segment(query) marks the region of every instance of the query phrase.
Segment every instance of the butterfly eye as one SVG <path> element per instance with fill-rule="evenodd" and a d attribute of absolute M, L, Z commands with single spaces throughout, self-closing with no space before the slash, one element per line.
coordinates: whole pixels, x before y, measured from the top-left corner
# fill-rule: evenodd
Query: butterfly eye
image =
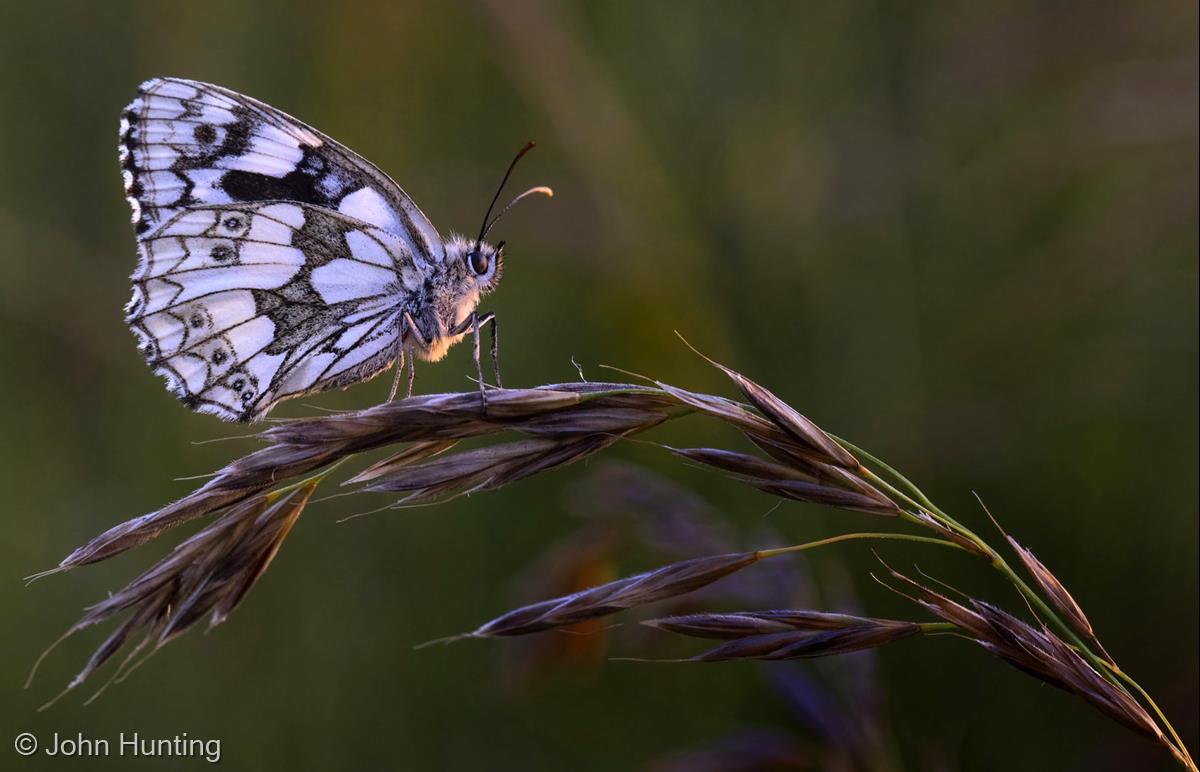
<path fill-rule="evenodd" d="M 475 251 L 470 254 L 470 265 L 472 269 L 476 274 L 481 275 L 487 273 L 490 265 L 490 258 L 481 251 Z"/>

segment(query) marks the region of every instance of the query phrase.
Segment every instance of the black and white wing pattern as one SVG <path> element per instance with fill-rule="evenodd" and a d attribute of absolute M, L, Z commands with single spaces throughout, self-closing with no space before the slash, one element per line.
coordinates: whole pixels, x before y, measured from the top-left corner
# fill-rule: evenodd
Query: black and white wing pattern
<path fill-rule="evenodd" d="M 140 237 L 133 296 L 126 309 L 128 323 L 150 365 L 167 381 L 168 388 L 190 408 L 229 420 L 259 419 L 280 399 L 342 386 L 369 378 L 387 367 L 396 352 L 404 299 L 420 289 L 431 267 L 426 257 L 414 252 L 406 239 L 374 225 L 325 208 L 289 201 L 186 206 Z"/>
<path fill-rule="evenodd" d="M 132 220 L 139 235 L 147 234 L 184 208 L 198 205 L 285 200 L 329 208 L 387 231 L 404 240 L 410 252 L 440 262 L 443 256 L 443 240 L 418 207 L 390 177 L 360 156 L 315 129 L 264 103 L 215 85 L 177 78 L 158 78 L 141 84 L 137 97 L 121 115 L 119 150 L 126 193 L 133 211 Z"/>
<path fill-rule="evenodd" d="M 230 420 L 257 420 L 281 399 L 363 381 L 386 368 L 396 354 L 403 302 L 419 290 L 435 265 L 444 259 L 444 242 L 422 212 L 393 180 L 368 161 L 318 131 L 272 107 L 222 87 L 184 79 L 162 78 L 145 82 L 121 117 L 119 150 L 123 179 L 138 240 L 139 262 L 126 318 L 152 368 L 166 379 L 170 390 L 191 408 Z"/>

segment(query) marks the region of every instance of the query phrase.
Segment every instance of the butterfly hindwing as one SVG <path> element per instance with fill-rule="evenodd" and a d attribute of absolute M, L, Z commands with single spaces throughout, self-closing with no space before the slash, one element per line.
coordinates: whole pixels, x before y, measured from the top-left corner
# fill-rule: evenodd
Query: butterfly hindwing
<path fill-rule="evenodd" d="M 184 208 L 201 205 L 284 200 L 328 208 L 386 230 L 405 242 L 409 252 L 440 262 L 444 246 L 434 227 L 398 185 L 374 165 L 317 130 L 264 103 L 211 84 L 175 78 L 159 78 L 142 83 L 137 97 L 122 114 L 119 149 L 127 196 L 133 211 L 133 221 L 139 236 L 147 234 Z"/>
<path fill-rule="evenodd" d="M 397 235 L 332 210 L 290 201 L 188 206 L 139 239 L 139 265 L 133 276 L 134 294 L 126 309 L 128 323 L 139 340 L 139 348 L 176 396 L 197 411 L 213 413 L 227 420 L 251 420 L 261 417 L 280 399 L 363 381 L 386 368 L 396 353 L 403 301 L 421 288 L 430 264 Z"/>

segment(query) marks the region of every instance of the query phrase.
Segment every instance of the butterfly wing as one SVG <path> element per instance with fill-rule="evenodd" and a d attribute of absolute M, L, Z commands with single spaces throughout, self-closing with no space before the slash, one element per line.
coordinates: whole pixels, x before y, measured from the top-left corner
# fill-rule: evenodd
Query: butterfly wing
<path fill-rule="evenodd" d="M 184 208 L 199 205 L 284 200 L 328 208 L 386 230 L 402 240 L 411 252 L 440 262 L 444 246 L 435 228 L 398 185 L 370 162 L 313 128 L 268 105 L 216 85 L 175 78 L 159 78 L 141 84 L 137 97 L 122 114 L 119 149 L 126 191 L 138 235 L 146 234 Z"/>
<path fill-rule="evenodd" d="M 169 390 L 192 409 L 230 420 L 257 420 L 281 399 L 356 383 L 385 370 L 396 353 L 404 300 L 421 289 L 430 265 L 396 234 L 328 209 L 290 201 L 184 207 L 139 240 L 139 265 L 133 276 L 134 294 L 126 309 L 127 319 L 149 364 L 166 379 Z"/>

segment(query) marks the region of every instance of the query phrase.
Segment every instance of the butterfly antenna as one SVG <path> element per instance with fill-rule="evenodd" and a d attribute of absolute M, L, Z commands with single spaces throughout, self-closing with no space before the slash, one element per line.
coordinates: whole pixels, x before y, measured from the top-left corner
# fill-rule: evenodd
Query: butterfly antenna
<path fill-rule="evenodd" d="M 482 240 L 491 228 L 509 208 L 519 200 L 533 193 L 540 193 L 549 196 L 553 195 L 551 189 L 543 186 L 531 189 L 519 195 L 502 210 L 495 218 L 491 220 L 491 214 L 512 172 L 520 159 L 528 152 L 536 146 L 536 142 L 530 141 L 520 149 L 511 162 L 489 205 L 482 222 L 480 233 L 477 239 L 476 250 L 480 248 Z"/>
<path fill-rule="evenodd" d="M 522 193 L 517 196 L 496 215 L 486 227 L 482 235 L 484 238 L 494 225 L 519 201 L 533 194 L 540 194 L 553 198 L 553 190 L 547 186 L 537 186 Z"/>

